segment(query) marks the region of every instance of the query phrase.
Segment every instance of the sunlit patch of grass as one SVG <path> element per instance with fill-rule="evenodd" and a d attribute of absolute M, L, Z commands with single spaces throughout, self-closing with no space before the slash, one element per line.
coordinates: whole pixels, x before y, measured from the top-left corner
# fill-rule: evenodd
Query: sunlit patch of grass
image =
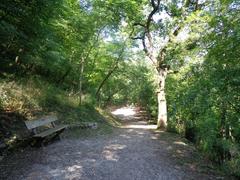
<path fill-rule="evenodd" d="M 119 122 L 119 118 L 118 120 L 116 116 L 115 118 L 110 112 L 102 110 L 103 109 L 97 108 L 97 110 L 101 115 L 105 117 L 106 121 L 110 124 L 115 127 L 117 127 L 121 126 L 121 123 Z"/>
<path fill-rule="evenodd" d="M 70 130 L 68 130 L 62 135 L 66 138 L 76 138 L 97 137 L 104 135 L 104 136 L 109 135 L 113 132 L 115 128 L 121 126 L 121 124 L 116 117 L 112 116 L 113 115 L 109 112 L 99 108 L 93 108 L 95 107 L 85 105 L 80 108 L 80 111 L 82 115 L 80 118 L 81 118 L 82 122 L 96 122 L 97 124 L 97 129 L 84 129 L 74 128 Z M 77 121 L 66 121 L 74 124 Z M 71 119 L 74 120 L 74 118 Z"/>
<path fill-rule="evenodd" d="M 20 112 L 18 113 L 23 114 L 26 116 L 30 117 L 33 112 L 42 110 L 38 103 L 36 98 L 32 98 L 34 97 L 38 97 L 38 92 L 33 94 L 32 92 L 32 88 L 30 88 L 23 86 L 23 85 L 16 82 L 0 82 L 0 96 L 1 108 L 6 110 L 9 111 Z"/>

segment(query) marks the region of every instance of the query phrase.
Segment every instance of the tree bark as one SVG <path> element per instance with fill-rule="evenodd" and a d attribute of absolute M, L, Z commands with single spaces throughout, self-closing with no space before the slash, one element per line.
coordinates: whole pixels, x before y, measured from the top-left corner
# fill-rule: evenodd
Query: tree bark
<path fill-rule="evenodd" d="M 84 67 L 85 59 L 82 59 L 80 70 L 79 85 L 79 106 L 83 105 L 82 104 L 82 83 L 83 77 Z"/>
<path fill-rule="evenodd" d="M 167 127 L 167 103 L 165 95 L 165 82 L 167 74 L 167 68 L 160 68 L 158 71 L 158 84 L 159 88 L 157 93 L 158 103 L 158 113 L 157 128 L 166 129 Z"/>

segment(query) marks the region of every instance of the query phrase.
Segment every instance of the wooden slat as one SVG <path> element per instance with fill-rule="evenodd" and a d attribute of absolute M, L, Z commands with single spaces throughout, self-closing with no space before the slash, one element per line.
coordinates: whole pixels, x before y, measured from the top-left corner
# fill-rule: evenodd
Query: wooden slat
<path fill-rule="evenodd" d="M 65 125 L 61 125 L 57 126 L 54 128 L 49 129 L 41 133 L 34 135 L 34 137 L 41 137 L 42 138 L 50 135 L 61 130 L 65 129 L 67 126 Z"/>
<path fill-rule="evenodd" d="M 45 125 L 50 124 L 50 123 L 58 120 L 56 116 L 47 116 L 40 118 L 40 119 L 28 121 L 25 121 L 25 123 L 28 129 L 31 129 L 29 130 Z"/>

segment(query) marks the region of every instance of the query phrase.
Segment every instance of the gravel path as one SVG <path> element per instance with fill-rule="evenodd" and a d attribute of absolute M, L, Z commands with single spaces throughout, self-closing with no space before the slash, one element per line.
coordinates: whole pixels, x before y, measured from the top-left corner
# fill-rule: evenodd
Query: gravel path
<path fill-rule="evenodd" d="M 94 137 L 82 139 L 64 139 L 40 149 L 33 149 L 22 152 L 12 156 L 4 160 L 0 163 L 0 179 L 8 179 L 15 180 L 27 179 L 35 180 L 50 179 L 57 180 L 72 179 L 95 180 L 154 180 L 195 179 L 216 179 L 216 176 L 204 170 L 202 161 L 197 154 L 198 154 L 192 145 L 187 144 L 185 140 L 176 135 L 164 132 L 153 130 L 154 126 L 148 126 L 144 121 L 138 121 L 136 116 L 130 116 L 121 119 L 125 122 L 122 128 L 117 129 L 112 135 L 108 136 Z"/>

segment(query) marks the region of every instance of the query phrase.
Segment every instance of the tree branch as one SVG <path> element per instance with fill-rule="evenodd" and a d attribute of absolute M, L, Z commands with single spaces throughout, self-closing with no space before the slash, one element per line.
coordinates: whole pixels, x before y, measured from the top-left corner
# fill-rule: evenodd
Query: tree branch
<path fill-rule="evenodd" d="M 144 28 L 143 36 L 142 36 L 131 38 L 136 40 L 138 39 L 142 40 L 143 50 L 148 58 L 151 60 L 154 66 L 157 66 L 156 58 L 154 58 L 153 49 L 154 48 L 153 46 L 152 37 L 150 31 L 151 22 L 152 22 L 154 14 L 159 10 L 161 0 L 151 0 L 150 2 L 153 9 L 152 10 L 149 14 L 145 23 L 146 24 L 140 23 L 138 22 L 133 24 L 133 26 L 140 26 Z M 148 41 L 149 45 L 147 45 L 146 38 Z M 134 29 L 133 30 L 134 32 Z"/>
<path fill-rule="evenodd" d="M 152 51 L 153 47 L 152 36 L 151 38 L 150 28 L 153 17 L 154 14 L 158 11 L 160 6 L 160 1 L 162 0 L 157 0 L 157 5 L 154 0 L 151 0 L 151 4 L 153 8 L 153 9 L 148 16 L 147 21 L 145 27 L 144 35 L 142 41 L 143 46 L 145 54 L 148 56 L 155 66 L 156 66 L 156 61 L 155 63 L 153 53 Z M 149 44 L 150 47 L 148 48 L 146 44 L 146 37 L 147 37 Z"/>
<path fill-rule="evenodd" d="M 105 77 L 100 84 L 97 90 L 95 95 L 96 95 L 98 102 L 100 98 L 100 92 L 105 83 L 113 73 L 118 67 L 119 60 L 121 59 L 125 50 L 125 46 L 123 46 L 120 53 L 118 57 L 115 61 L 113 65 L 112 69 L 110 69 Z"/>
<path fill-rule="evenodd" d="M 141 23 L 134 23 L 133 26 L 140 26 L 145 28 L 145 25 Z"/>
<path fill-rule="evenodd" d="M 130 39 L 136 40 L 140 39 L 141 41 L 143 39 L 142 35 L 141 37 L 133 37 Z"/>
<path fill-rule="evenodd" d="M 160 3 L 160 0 L 157 0 L 157 4 L 156 5 L 155 0 L 151 0 L 151 4 L 153 8 L 159 7 Z"/>
<path fill-rule="evenodd" d="M 157 5 L 155 5 L 155 1 L 153 0 L 151 0 L 151 4 L 153 8 L 154 7 Z"/>

